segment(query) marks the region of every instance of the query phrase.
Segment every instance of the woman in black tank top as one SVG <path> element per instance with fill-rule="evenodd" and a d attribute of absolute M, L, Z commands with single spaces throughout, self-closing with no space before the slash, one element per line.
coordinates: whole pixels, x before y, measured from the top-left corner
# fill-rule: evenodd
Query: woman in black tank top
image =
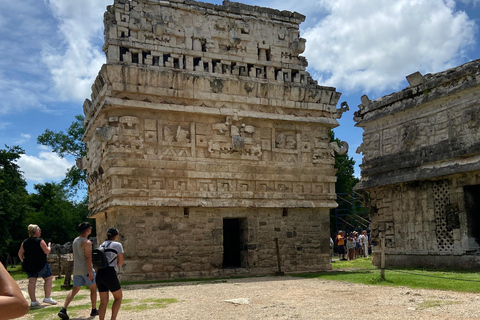
<path fill-rule="evenodd" d="M 45 295 L 43 302 L 50 304 L 56 304 L 57 302 L 50 297 L 53 278 L 49 265 L 46 261 L 47 254 L 51 253 L 51 243 L 46 244 L 44 240 L 40 238 L 41 234 L 40 226 L 31 224 L 28 227 L 29 236 L 21 245 L 18 255 L 22 263 L 23 268 L 27 273 L 29 282 L 28 285 L 28 291 L 31 301 L 30 307 L 40 306 L 40 302 L 36 300 L 36 296 L 35 294 L 37 278 L 40 277 L 44 278 L 45 283 L 44 287 Z"/>

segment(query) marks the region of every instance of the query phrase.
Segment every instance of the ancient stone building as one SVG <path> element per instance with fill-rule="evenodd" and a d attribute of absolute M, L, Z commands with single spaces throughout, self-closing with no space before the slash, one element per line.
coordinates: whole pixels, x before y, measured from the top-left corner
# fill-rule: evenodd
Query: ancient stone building
<path fill-rule="evenodd" d="M 99 234 L 109 226 L 119 227 L 125 250 L 125 276 L 130 279 L 216 276 L 236 274 L 265 274 L 277 271 L 276 237 L 279 244 L 279 254 L 282 271 L 329 270 L 329 209 L 335 207 L 335 175 L 333 152 L 345 152 L 345 148 L 330 144 L 328 134 L 347 107 L 336 108 L 340 94 L 334 88 L 318 86 L 305 70 L 307 60 L 299 55 L 304 51 L 305 40 L 299 37 L 299 24 L 306 18 L 301 14 L 251 6 L 225 1 L 222 6 L 188 0 L 115 0 L 105 14 L 105 51 L 107 59 L 92 87 L 91 99 L 84 103 L 87 155 L 78 164 L 87 170 L 90 202 L 90 216 L 96 219 Z"/>
<path fill-rule="evenodd" d="M 364 96 L 355 117 L 356 125 L 364 129 L 363 142 L 357 151 L 363 153 L 362 178 L 357 188 L 368 191 L 370 195 L 372 239 L 379 244 L 378 238 L 380 231 L 386 235 L 386 264 L 393 266 L 412 266 L 470 268 L 480 266 L 480 74 L 480 59 L 458 67 L 434 74 L 422 75 L 418 72 L 406 77 L 410 86 L 400 91 L 373 101 Z M 374 255 L 374 264 L 379 265 L 379 255 Z"/>

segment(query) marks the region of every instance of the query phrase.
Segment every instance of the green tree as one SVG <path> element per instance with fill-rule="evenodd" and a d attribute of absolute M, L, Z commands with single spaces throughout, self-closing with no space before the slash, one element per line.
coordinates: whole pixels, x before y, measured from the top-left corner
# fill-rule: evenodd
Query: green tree
<path fill-rule="evenodd" d="M 16 162 L 25 151 L 18 146 L 10 147 L 5 145 L 5 149 L 0 149 L 0 217 L 1 221 L 0 226 L 0 255 L 3 259 L 6 254 L 16 256 L 22 240 L 27 237 L 25 221 L 28 213 L 30 209 L 27 202 L 28 193 L 26 190 L 26 183 Z"/>
<path fill-rule="evenodd" d="M 32 208 L 32 212 L 28 216 L 27 222 L 38 224 L 42 229 L 42 237 L 48 242 L 63 244 L 73 240 L 77 235 L 77 225 L 85 220 L 88 214 L 87 200 L 76 202 L 69 200 L 68 193 L 61 184 L 51 183 L 37 184 L 34 187 L 37 193 L 29 195 L 29 203 Z"/>
<path fill-rule="evenodd" d="M 28 219 L 32 221 L 37 220 L 43 222 L 42 233 L 53 242 L 61 244 L 72 240 L 77 234 L 76 228 L 79 223 L 85 221 L 88 214 L 88 197 L 86 196 L 79 202 L 73 202 L 69 200 L 69 196 L 76 194 L 79 190 L 86 190 L 86 172 L 74 165 L 67 171 L 66 176 L 60 184 L 48 183 L 41 185 L 35 185 L 38 195 L 31 195 L 31 205 L 35 208 L 35 212 Z M 66 131 L 54 132 L 48 129 L 36 139 L 38 143 L 49 147 L 60 157 L 71 156 L 76 158 L 80 158 L 86 155 L 85 145 L 82 141 L 85 130 L 83 123 L 84 117 L 81 115 L 76 115 L 74 120 Z M 94 224 L 94 220 L 90 223 Z"/>
<path fill-rule="evenodd" d="M 342 155 L 338 154 L 335 154 L 335 164 L 334 166 L 337 170 L 336 176 L 337 180 L 336 184 L 337 202 L 339 206 L 335 209 L 332 209 L 330 213 L 330 231 L 332 236 L 336 234 L 337 230 L 337 223 L 342 225 L 341 229 L 353 230 L 356 229 L 364 229 L 366 224 L 366 220 L 368 217 L 368 210 L 363 207 L 363 203 L 361 195 L 353 191 L 354 186 L 360 181 L 354 174 L 355 161 L 347 153 Z M 330 130 L 330 141 L 340 143 L 339 139 L 335 137 L 334 132 Z"/>
<path fill-rule="evenodd" d="M 336 189 L 336 193 L 350 193 L 355 185 L 359 182 L 359 179 L 354 176 L 354 167 L 355 163 L 354 159 L 348 156 L 348 153 L 342 155 L 338 154 L 335 154 L 335 166 L 333 166 L 337 169 L 336 178 L 337 176 L 337 181 L 335 185 Z M 337 138 L 335 138 L 334 132 L 330 130 L 330 141 L 340 143 L 341 141 Z"/>
<path fill-rule="evenodd" d="M 84 117 L 81 115 L 76 115 L 75 120 L 69 127 L 66 132 L 61 131 L 59 132 L 54 132 L 48 129 L 37 138 L 37 143 L 48 146 L 62 158 L 68 155 L 78 158 L 85 156 L 85 144 L 81 141 L 85 131 L 83 124 Z M 86 189 L 86 172 L 80 169 L 74 165 L 67 171 L 65 179 L 62 182 L 62 186 L 66 187 L 73 192 Z"/>

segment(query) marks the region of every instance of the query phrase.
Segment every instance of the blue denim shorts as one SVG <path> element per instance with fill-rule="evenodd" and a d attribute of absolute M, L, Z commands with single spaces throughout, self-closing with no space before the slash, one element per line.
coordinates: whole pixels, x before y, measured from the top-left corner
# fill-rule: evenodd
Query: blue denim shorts
<path fill-rule="evenodd" d="M 93 281 L 90 281 L 90 279 L 88 279 L 88 275 L 74 275 L 73 278 L 73 287 L 79 287 L 85 285 L 90 286 L 94 284 L 95 284 L 95 279 L 96 275 L 94 271 L 93 274 Z"/>
<path fill-rule="evenodd" d="M 48 263 L 46 263 L 43 269 L 38 272 L 34 273 L 31 274 L 27 272 L 28 279 L 29 278 L 36 278 L 41 277 L 45 279 L 53 275 L 52 274 L 50 267 Z"/>

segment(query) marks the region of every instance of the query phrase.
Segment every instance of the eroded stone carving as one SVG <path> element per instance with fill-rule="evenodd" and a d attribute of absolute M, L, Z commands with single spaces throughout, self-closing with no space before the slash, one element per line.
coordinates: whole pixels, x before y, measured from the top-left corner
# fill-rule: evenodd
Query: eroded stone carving
<path fill-rule="evenodd" d="M 341 95 L 334 88 L 317 85 L 306 70 L 306 59 L 298 55 L 305 51 L 305 40 L 300 37 L 299 24 L 306 18 L 300 14 L 257 7 L 226 1 L 221 6 L 195 1 L 135 1 L 115 0 L 105 15 L 105 51 L 107 60 L 92 86 L 92 97 L 84 104 L 87 149 L 86 166 L 88 175 L 90 216 L 96 218 L 99 231 L 115 224 L 121 231 L 125 250 L 129 252 L 125 278 L 194 277 L 227 274 L 241 266 L 253 274 L 271 272 L 270 248 L 260 253 L 258 244 L 275 235 L 284 241 L 287 255 L 285 270 L 329 269 L 328 231 L 329 209 L 336 206 L 334 188 L 335 180 L 328 131 L 339 125 L 337 120 L 346 107 L 335 108 Z M 241 265 L 232 269 L 222 268 L 224 252 L 224 219 L 236 220 L 243 233 Z M 298 236 L 295 245 L 286 233 L 294 228 Z M 296 214 L 282 217 L 283 208 L 292 208 Z"/>
<path fill-rule="evenodd" d="M 332 151 L 332 155 L 333 157 L 335 152 L 336 153 L 340 155 L 343 155 L 347 153 L 349 148 L 349 146 L 347 142 L 343 141 L 338 142 L 334 141 L 335 142 L 331 142 L 330 145 L 332 148 L 334 152 L 334 154 Z M 339 145 L 340 143 L 340 147 Z"/>
<path fill-rule="evenodd" d="M 434 74 L 421 75 L 419 71 L 406 77 L 410 85 L 399 92 L 371 101 L 365 95 L 355 115 L 356 126 L 364 128 L 363 141 L 357 152 L 363 153 L 362 178 L 356 188 L 370 192 L 372 238 L 376 241 L 381 233 L 385 235 L 387 246 L 387 264 L 406 266 L 452 267 L 455 260 L 455 265 L 464 268 L 479 268 L 480 258 L 472 253 L 480 251 L 480 234 L 475 231 L 472 224 L 478 204 L 479 185 L 480 167 L 480 130 L 476 123 L 480 93 L 480 60 L 475 60 L 464 65 Z M 379 259 L 374 257 L 374 264 L 379 265 Z"/>
<path fill-rule="evenodd" d="M 343 113 L 346 113 L 344 112 L 349 111 L 349 107 L 347 102 L 345 101 L 343 102 L 342 102 L 340 107 L 341 108 L 337 109 L 337 119 L 340 119 L 342 117 Z"/>

